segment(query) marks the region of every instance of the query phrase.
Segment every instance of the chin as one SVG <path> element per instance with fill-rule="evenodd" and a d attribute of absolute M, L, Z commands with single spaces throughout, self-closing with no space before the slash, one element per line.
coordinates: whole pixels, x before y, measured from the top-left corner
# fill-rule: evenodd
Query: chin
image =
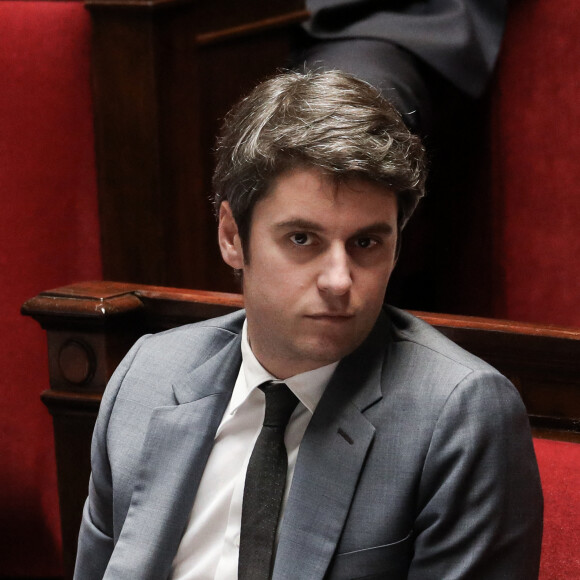
<path fill-rule="evenodd" d="M 358 347 L 360 343 L 347 343 L 339 344 L 335 341 L 324 341 L 313 344 L 306 345 L 305 348 L 301 349 L 304 357 L 323 366 L 338 361 L 352 352 Z"/>

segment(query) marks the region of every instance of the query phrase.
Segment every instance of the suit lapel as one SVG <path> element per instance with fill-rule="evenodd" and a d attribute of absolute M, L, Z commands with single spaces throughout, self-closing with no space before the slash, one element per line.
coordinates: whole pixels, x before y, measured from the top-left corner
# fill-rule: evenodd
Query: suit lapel
<path fill-rule="evenodd" d="M 273 578 L 279 580 L 296 576 L 298 566 L 300 578 L 323 579 L 338 544 L 369 447 L 374 438 L 375 428 L 364 415 L 364 411 L 381 399 L 381 376 L 388 336 L 388 324 L 385 316 L 381 316 L 371 334 L 360 348 L 340 363 L 319 404 L 302 441 L 281 530 Z"/>
<path fill-rule="evenodd" d="M 240 341 L 238 336 L 214 356 L 173 387 L 178 405 L 161 407 L 154 410 L 151 417 L 140 463 L 141 467 L 134 489 L 130 506 L 106 574 L 105 579 L 136 578 L 143 580 L 160 580 L 168 577 L 173 559 L 187 523 L 200 480 L 213 444 L 214 437 L 230 397 L 241 362 Z"/>

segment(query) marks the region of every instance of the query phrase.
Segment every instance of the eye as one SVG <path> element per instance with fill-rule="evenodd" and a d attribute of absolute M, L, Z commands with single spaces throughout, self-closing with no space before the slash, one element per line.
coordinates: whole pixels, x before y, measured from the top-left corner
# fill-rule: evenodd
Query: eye
<path fill-rule="evenodd" d="M 313 242 L 312 236 L 306 233 L 302 232 L 298 232 L 290 235 L 290 239 L 295 245 L 300 246 L 310 246 Z"/>
<path fill-rule="evenodd" d="M 355 240 L 355 246 L 362 249 L 366 249 L 371 248 L 377 245 L 378 244 L 377 240 L 374 239 L 370 237 L 360 237 Z"/>

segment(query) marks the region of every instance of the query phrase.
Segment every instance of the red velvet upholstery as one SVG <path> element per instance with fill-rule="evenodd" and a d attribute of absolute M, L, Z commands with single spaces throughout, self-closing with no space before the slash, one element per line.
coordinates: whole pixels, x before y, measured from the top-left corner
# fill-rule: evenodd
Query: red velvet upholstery
<path fill-rule="evenodd" d="M 512 7 L 500 56 L 497 82 L 492 91 L 493 104 L 491 134 L 492 181 L 494 226 L 493 261 L 496 269 L 494 317 L 533 322 L 579 326 L 580 322 L 580 190 L 580 76 L 579 72 L 580 48 L 577 32 L 580 28 L 580 12 L 578 0 L 512 0 Z"/>
<path fill-rule="evenodd" d="M 0 268 L 2 280 L 0 291 L 0 388 L 1 392 L 0 423 L 0 576 L 48 576 L 60 573 L 60 538 L 53 441 L 51 419 L 39 398 L 40 387 L 47 384 L 47 355 L 44 335 L 33 321 L 21 318 L 19 311 L 23 301 L 44 289 L 83 279 L 100 277 L 99 239 L 90 94 L 89 59 L 90 18 L 80 2 L 11 2 L 1 1 L 0 6 L 0 176 L 2 204 L 0 215 Z"/>
<path fill-rule="evenodd" d="M 540 576 L 540 580 L 570 580 L 580 578 L 580 444 L 536 439 L 534 444 L 539 465 L 544 495 L 544 530 Z"/>

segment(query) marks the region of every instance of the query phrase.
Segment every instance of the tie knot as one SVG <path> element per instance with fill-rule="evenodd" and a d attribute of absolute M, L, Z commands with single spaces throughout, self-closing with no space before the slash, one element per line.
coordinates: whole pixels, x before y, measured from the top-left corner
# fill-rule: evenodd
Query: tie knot
<path fill-rule="evenodd" d="M 280 428 L 285 428 L 298 402 L 298 399 L 286 384 L 267 382 L 258 387 L 265 393 L 266 401 L 266 405 L 264 421 L 263 425 L 267 427 Z"/>

